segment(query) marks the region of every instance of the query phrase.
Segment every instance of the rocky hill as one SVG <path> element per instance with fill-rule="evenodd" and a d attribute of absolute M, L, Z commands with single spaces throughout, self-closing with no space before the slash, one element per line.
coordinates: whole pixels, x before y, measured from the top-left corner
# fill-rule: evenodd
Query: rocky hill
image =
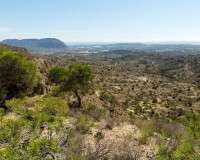
<path fill-rule="evenodd" d="M 19 47 L 24 47 L 28 49 L 30 51 L 44 51 L 61 50 L 65 50 L 67 47 L 65 43 L 57 39 L 53 38 L 47 38 L 43 39 L 24 39 L 20 40 L 16 39 L 8 39 L 4 40 L 0 43 L 5 44 L 6 44 Z"/>

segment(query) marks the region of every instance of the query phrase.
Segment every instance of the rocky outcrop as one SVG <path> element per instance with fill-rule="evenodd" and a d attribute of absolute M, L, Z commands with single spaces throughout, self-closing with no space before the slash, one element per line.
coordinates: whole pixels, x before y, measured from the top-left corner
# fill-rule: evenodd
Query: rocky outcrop
<path fill-rule="evenodd" d="M 34 90 L 33 94 L 43 94 L 48 93 L 48 92 L 50 89 L 50 85 L 48 83 L 47 77 L 46 75 L 47 71 L 50 66 L 50 64 L 48 60 L 44 58 L 34 56 L 29 53 L 26 48 L 17 47 L 8 45 L 0 44 L 0 47 L 6 48 L 8 49 L 22 53 L 26 58 L 32 61 L 35 65 L 37 70 L 38 78 L 38 83 Z"/>
<path fill-rule="evenodd" d="M 48 80 L 46 75 L 47 71 L 50 66 L 49 62 L 45 59 L 41 58 L 33 58 L 33 61 L 37 69 L 38 73 L 38 84 L 36 88 L 35 86 L 34 93 L 37 94 L 43 94 L 48 93 L 50 89 L 50 85 L 48 84 Z"/>

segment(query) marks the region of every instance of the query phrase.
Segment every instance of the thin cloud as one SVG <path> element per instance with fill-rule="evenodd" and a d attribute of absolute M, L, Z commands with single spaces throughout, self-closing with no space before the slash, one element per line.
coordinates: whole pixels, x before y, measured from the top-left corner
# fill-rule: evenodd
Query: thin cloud
<path fill-rule="evenodd" d="M 0 33 L 7 32 L 11 31 L 13 29 L 2 27 L 0 27 Z"/>

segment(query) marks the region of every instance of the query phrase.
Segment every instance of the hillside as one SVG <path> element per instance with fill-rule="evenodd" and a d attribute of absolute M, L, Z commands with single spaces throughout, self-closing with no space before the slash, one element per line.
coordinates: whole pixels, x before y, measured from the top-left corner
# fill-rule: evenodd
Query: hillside
<path fill-rule="evenodd" d="M 20 40 L 16 39 L 8 39 L 4 40 L 0 43 L 5 44 L 6 44 L 19 47 L 24 47 L 28 49 L 30 51 L 43 51 L 60 50 L 65 50 L 67 47 L 65 43 L 57 39 L 53 38 L 47 38 L 43 39 L 24 39 Z"/>
<path fill-rule="evenodd" d="M 60 160 L 64 159 L 75 160 L 101 160 L 105 159 L 112 160 L 155 160 L 186 159 L 191 160 L 200 158 L 200 150 L 199 146 L 200 132 L 200 112 L 199 108 L 200 102 L 200 89 L 197 81 L 199 76 L 199 55 L 184 55 L 177 53 L 156 53 L 152 54 L 144 52 L 136 52 L 124 50 L 119 50 L 101 53 L 90 53 L 86 54 L 76 53 L 70 53 L 61 57 L 51 55 L 45 56 L 47 58 L 40 58 L 33 56 L 23 48 L 14 47 L 6 45 L 2 47 L 10 47 L 9 49 L 21 52 L 25 55 L 29 55 L 39 72 L 38 79 L 42 74 L 46 86 L 38 90 L 37 94 L 22 98 L 16 98 L 7 100 L 5 104 L 8 110 L 4 110 L 0 107 L 0 159 L 45 159 Z M 93 91 L 81 95 L 82 105 L 79 109 L 77 106 L 77 96 L 71 91 L 76 85 L 65 91 L 58 85 L 49 87 L 48 83 L 52 83 L 51 78 L 46 74 L 51 65 L 60 65 L 55 68 L 65 67 L 69 69 L 69 66 L 75 63 L 83 64 L 89 67 L 93 70 L 94 82 L 95 86 Z M 47 73 L 53 73 L 54 80 L 59 80 L 64 75 L 64 84 L 69 79 L 68 84 L 76 83 L 82 80 L 82 71 L 77 72 L 75 68 L 72 69 L 76 71 L 72 74 L 67 70 L 67 74 L 59 74 L 59 71 Z M 70 76 L 74 77 L 75 74 L 80 74 L 77 81 L 66 77 Z M 62 68 L 62 73 L 66 71 Z"/>

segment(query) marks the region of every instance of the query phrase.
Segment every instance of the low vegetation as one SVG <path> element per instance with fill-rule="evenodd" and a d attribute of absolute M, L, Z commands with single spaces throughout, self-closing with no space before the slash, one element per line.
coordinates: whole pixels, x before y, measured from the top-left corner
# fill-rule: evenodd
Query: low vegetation
<path fill-rule="evenodd" d="M 152 63 L 153 59 L 147 59 L 148 55 L 128 55 L 133 52 L 123 51 L 123 55 L 119 56 L 121 52 L 107 54 L 106 60 L 98 54 L 93 57 L 92 61 L 84 56 L 80 57 L 77 56 L 51 59 L 52 64 L 58 64 L 52 66 L 47 74 L 51 87 L 51 92 L 43 95 L 33 95 L 33 87 L 35 86 L 37 79 L 35 68 L 33 64 L 19 53 L 4 49 L 0 49 L 0 73 L 3 77 L 0 81 L 0 92 L 1 98 L 0 117 L 0 159 L 4 160 L 23 159 L 28 159 L 32 160 L 41 159 L 68 160 L 101 160 L 105 159 L 122 160 L 141 160 L 145 159 L 172 160 L 196 160 L 200 159 L 200 123 L 199 102 L 200 91 L 197 84 L 192 82 L 188 82 L 183 79 L 176 80 L 178 75 L 176 77 L 170 76 L 173 70 L 180 69 L 178 66 L 184 62 L 180 59 L 173 65 L 175 59 L 170 60 L 170 67 L 166 66 L 162 67 L 162 74 L 158 72 L 158 67 L 147 75 L 146 70 L 157 66 L 157 63 Z M 81 63 L 73 63 L 78 60 Z M 158 57 L 154 55 L 155 61 Z M 75 106 L 71 104 L 75 101 Z M 13 70 L 8 69 L 12 66 Z"/>

